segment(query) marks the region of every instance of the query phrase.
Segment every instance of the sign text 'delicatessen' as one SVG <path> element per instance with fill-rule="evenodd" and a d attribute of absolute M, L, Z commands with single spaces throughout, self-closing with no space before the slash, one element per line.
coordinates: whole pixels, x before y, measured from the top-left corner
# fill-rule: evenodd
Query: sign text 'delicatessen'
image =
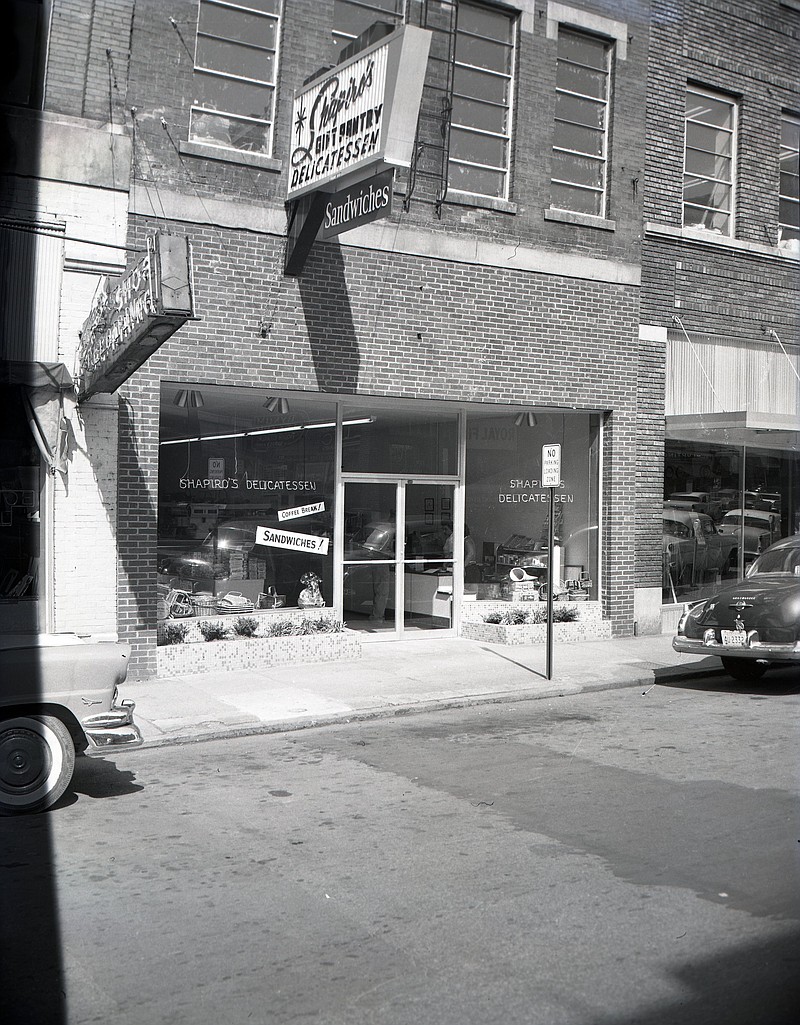
<path fill-rule="evenodd" d="M 327 191 L 365 175 L 366 171 L 410 165 L 414 137 L 430 41 L 430 32 L 413 26 L 404 26 L 314 80 L 297 93 L 294 100 L 288 198 L 293 199 L 321 188 Z"/>

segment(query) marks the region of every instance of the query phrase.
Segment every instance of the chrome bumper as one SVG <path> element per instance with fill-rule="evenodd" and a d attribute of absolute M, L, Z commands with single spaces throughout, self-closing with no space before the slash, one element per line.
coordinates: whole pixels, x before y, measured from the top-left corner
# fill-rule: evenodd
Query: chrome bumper
<path fill-rule="evenodd" d="M 118 705 L 113 705 L 109 711 L 89 716 L 83 719 L 81 724 L 90 746 L 89 754 L 92 748 L 101 750 L 111 748 L 140 746 L 144 741 L 138 728 L 133 721 L 134 701 L 124 700 Z"/>
<path fill-rule="evenodd" d="M 706 643 L 701 639 L 691 639 L 677 634 L 672 641 L 673 649 L 680 652 L 698 655 L 712 655 L 720 657 L 726 657 L 775 662 L 800 662 L 800 647 L 796 644 L 772 644 L 764 642 L 755 642 L 746 646 L 728 646 L 721 643 Z"/>

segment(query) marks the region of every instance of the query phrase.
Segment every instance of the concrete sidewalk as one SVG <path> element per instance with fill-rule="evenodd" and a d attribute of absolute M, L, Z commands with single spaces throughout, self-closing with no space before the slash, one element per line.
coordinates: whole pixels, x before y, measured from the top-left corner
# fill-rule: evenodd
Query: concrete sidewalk
<path fill-rule="evenodd" d="M 121 695 L 136 700 L 135 718 L 148 746 L 186 743 L 232 735 L 287 731 L 307 727 L 432 709 L 552 697 L 620 687 L 643 687 L 701 673 L 723 673 L 718 658 L 679 654 L 671 648 L 671 634 L 553 645 L 553 679 L 547 682 L 545 645 L 510 646 L 494 645 L 464 639 L 427 637 L 398 643 L 380 642 L 365 644 L 359 660 L 198 674 L 175 678 L 125 682 Z"/>

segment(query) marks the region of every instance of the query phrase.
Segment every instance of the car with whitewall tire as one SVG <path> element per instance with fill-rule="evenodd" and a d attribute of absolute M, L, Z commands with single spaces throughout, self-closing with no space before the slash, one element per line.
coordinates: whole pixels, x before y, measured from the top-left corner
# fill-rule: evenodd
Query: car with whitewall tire
<path fill-rule="evenodd" d="M 61 799 L 72 779 L 76 755 L 102 753 L 120 748 L 140 746 L 144 741 L 133 719 L 134 701 L 118 699 L 118 687 L 126 679 L 130 646 L 115 642 L 90 642 L 73 634 L 27 634 L 23 635 L 0 635 L 0 815 L 43 811 Z"/>

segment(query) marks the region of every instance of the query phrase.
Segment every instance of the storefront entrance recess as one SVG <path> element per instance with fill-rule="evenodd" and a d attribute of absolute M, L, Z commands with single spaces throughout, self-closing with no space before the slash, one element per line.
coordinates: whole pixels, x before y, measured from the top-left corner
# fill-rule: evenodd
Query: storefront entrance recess
<path fill-rule="evenodd" d="M 453 483 L 382 478 L 374 481 L 344 481 L 343 619 L 348 628 L 375 634 L 402 636 L 411 632 L 452 628 L 453 562 Z"/>

